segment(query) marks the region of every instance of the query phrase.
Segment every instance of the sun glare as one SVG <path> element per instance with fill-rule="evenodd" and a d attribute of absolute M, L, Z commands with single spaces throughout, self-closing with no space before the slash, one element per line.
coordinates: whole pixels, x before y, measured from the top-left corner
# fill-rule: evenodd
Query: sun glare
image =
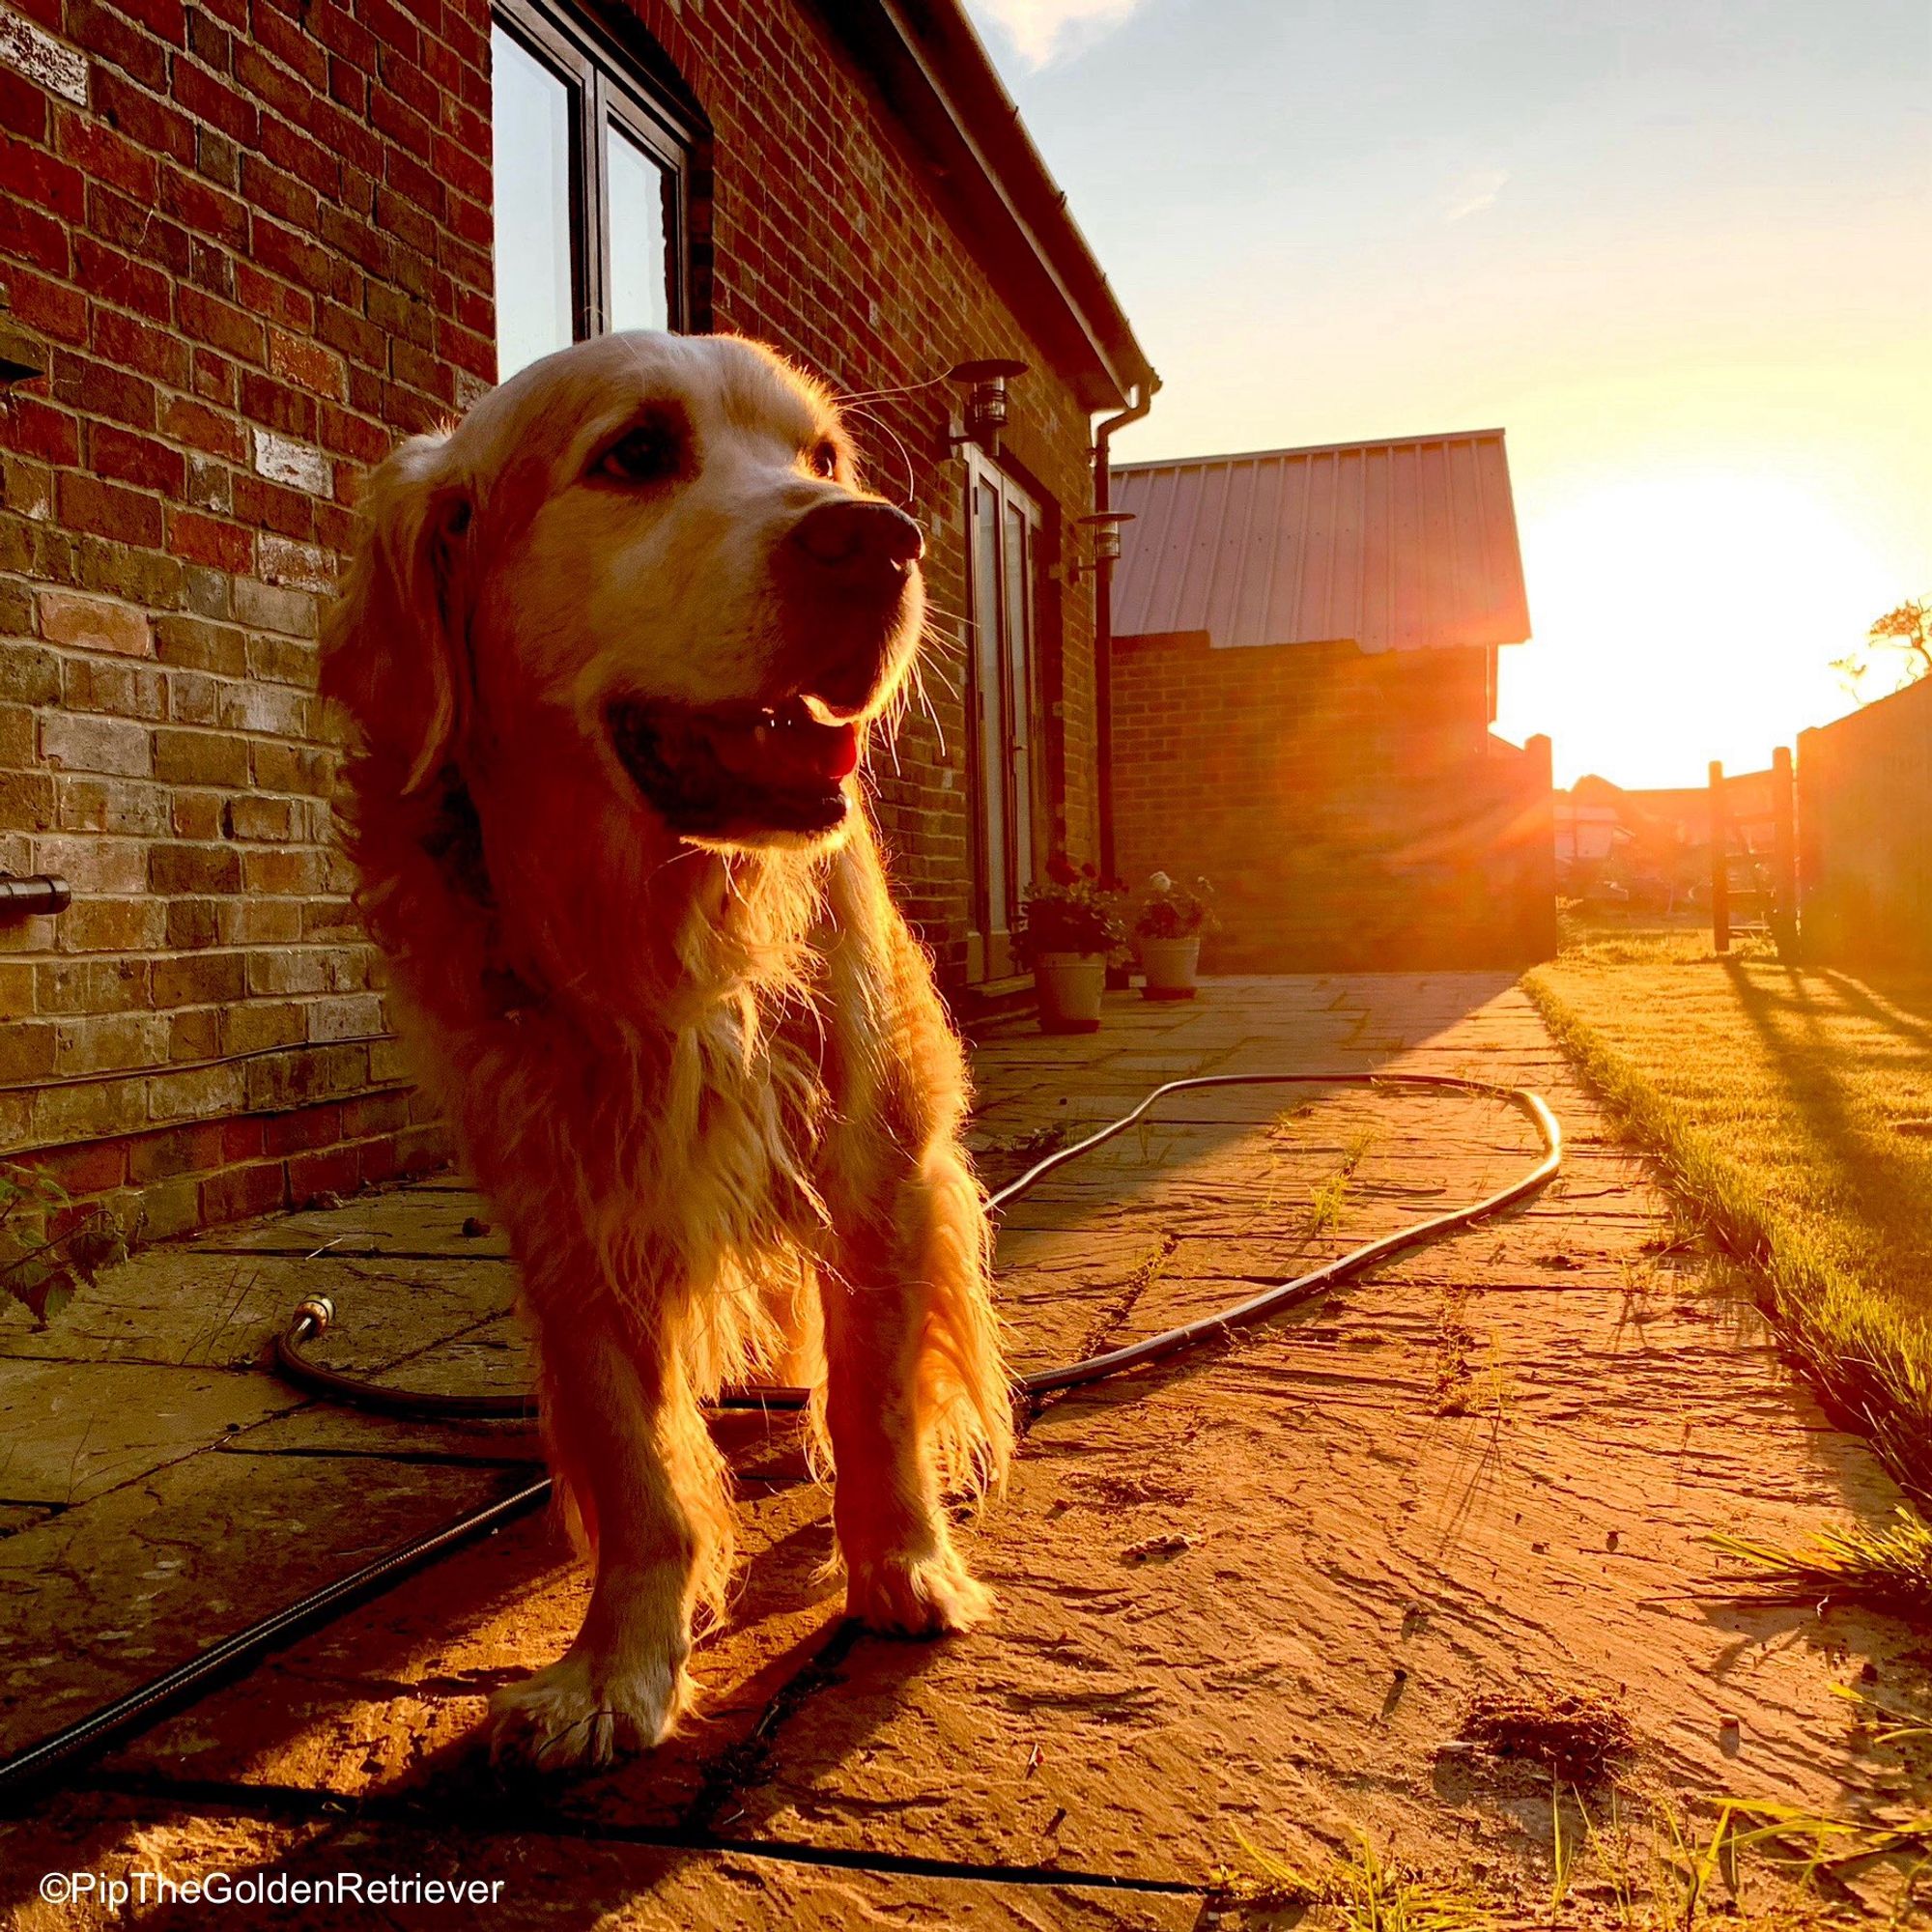
<path fill-rule="evenodd" d="M 1865 626 L 1909 589 L 1821 493 L 1786 478 L 1749 473 L 1683 473 L 1590 487 L 1523 518 L 1522 545 L 1535 639 L 1503 655 L 1498 730 L 1515 740 L 1539 731 L 1551 735 L 1559 784 L 1591 771 L 1630 786 L 1698 783 L 1714 756 L 1735 771 L 1764 767 L 1774 747 L 1852 708 L 1853 698 L 1832 663 L 1860 645 Z M 1872 673 L 1872 696 L 1890 688 L 1891 671 L 1884 666 Z"/>

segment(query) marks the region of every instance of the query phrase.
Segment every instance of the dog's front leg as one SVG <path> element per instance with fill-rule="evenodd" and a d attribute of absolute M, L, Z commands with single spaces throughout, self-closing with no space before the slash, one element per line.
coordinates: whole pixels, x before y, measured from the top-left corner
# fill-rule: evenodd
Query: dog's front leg
<path fill-rule="evenodd" d="M 835 1521 L 847 1576 L 847 1612 L 879 1632 L 924 1635 L 966 1627 L 991 1607 L 991 1594 L 971 1577 L 953 1548 L 941 1489 L 946 1466 L 969 1480 L 998 1473 L 1009 1443 L 1009 1397 L 999 1354 L 984 1268 L 983 1213 L 976 1188 L 956 1151 L 940 1147 L 897 1185 L 891 1214 L 848 1236 L 823 1283 L 827 1360 L 827 1419 L 836 1468 Z"/>
<path fill-rule="evenodd" d="M 624 1319 L 607 1310 L 559 1308 L 539 1321 L 545 1428 L 554 1474 L 595 1547 L 595 1581 L 582 1630 L 562 1659 L 493 1698 L 493 1755 L 547 1771 L 609 1764 L 617 1752 L 650 1747 L 668 1735 L 691 1695 L 687 1671 L 695 1601 L 728 1557 L 728 1514 L 722 1488 L 722 1464 L 694 1400 Z"/>

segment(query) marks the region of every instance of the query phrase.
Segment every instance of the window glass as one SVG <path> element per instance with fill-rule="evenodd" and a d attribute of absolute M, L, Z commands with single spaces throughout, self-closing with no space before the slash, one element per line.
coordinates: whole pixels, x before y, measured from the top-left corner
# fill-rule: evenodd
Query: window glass
<path fill-rule="evenodd" d="M 996 937 L 1008 931 L 1016 898 L 1011 890 L 1006 780 L 1012 756 L 1008 743 L 1004 625 L 995 616 L 1000 611 L 1000 503 L 996 490 L 976 478 L 972 485 L 972 607 L 976 620 L 973 630 L 976 665 L 974 684 L 980 738 L 976 773 L 980 792 L 980 887 L 986 934 Z M 993 970 L 1005 972 L 1004 962 Z"/>
<path fill-rule="evenodd" d="M 612 120 L 605 127 L 610 251 L 608 327 L 613 330 L 668 327 L 672 310 L 666 214 L 671 185 L 669 169 Z"/>
<path fill-rule="evenodd" d="M 536 358 L 569 345 L 574 340 L 570 161 L 572 89 L 498 26 L 492 26 L 493 58 L 496 295 L 498 381 L 506 379 Z"/>

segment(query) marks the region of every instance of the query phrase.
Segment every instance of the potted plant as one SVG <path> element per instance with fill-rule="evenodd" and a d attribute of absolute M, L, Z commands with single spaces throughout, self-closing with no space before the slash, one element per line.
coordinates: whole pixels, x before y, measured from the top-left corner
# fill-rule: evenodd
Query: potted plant
<path fill-rule="evenodd" d="M 1027 889 L 1015 922 L 1014 942 L 1018 953 L 1033 966 L 1039 1026 L 1045 1033 L 1083 1033 L 1098 1030 L 1108 958 L 1122 946 L 1125 935 L 1114 895 L 1106 890 L 1092 865 L 1077 869 L 1062 857 L 1049 862 L 1047 882 Z"/>
<path fill-rule="evenodd" d="M 1207 879 L 1199 876 L 1189 886 L 1179 883 L 1162 871 L 1151 874 L 1138 899 L 1133 927 L 1136 945 L 1145 975 L 1144 997 L 1154 1000 L 1182 1000 L 1195 998 L 1202 935 L 1216 925 L 1212 908 L 1212 887 Z"/>

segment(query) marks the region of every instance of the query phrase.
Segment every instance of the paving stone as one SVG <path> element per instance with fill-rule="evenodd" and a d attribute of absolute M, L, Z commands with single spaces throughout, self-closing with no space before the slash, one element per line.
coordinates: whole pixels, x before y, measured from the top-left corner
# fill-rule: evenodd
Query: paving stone
<path fill-rule="evenodd" d="M 24 1824 L 0 1821 L 0 1913 L 29 1897 L 43 1872 L 84 1870 L 135 1885 L 142 1870 L 179 1881 L 221 1874 L 238 1887 L 270 1878 L 337 1884 L 345 1872 L 369 1880 L 417 1876 L 483 1886 L 486 1903 L 454 1906 L 340 1902 L 293 1906 L 147 1905 L 135 1921 L 157 1932 L 181 1932 L 225 1918 L 240 1924 L 298 1923 L 308 1932 L 362 1932 L 370 1923 L 487 1925 L 496 1932 L 594 1925 L 608 1932 L 845 1932 L 862 1925 L 959 1927 L 966 1932 L 1182 1932 L 1201 1923 L 1201 1898 L 1031 1879 L 1034 1875 L 924 1876 L 831 1866 L 728 1847 L 668 1848 L 522 1828 L 505 1816 L 467 1830 L 362 1816 L 288 1824 L 237 1812 L 152 1816 L 139 1801 L 94 1797 Z M 21 1932 L 99 1932 L 130 1918 L 91 1903 L 49 1916 L 23 1902 Z"/>
<path fill-rule="evenodd" d="M 1030 1165 L 1029 1137 L 1103 1122 L 1163 1077 L 1242 1068 L 1435 1071 L 1539 1087 L 1564 1121 L 1569 1165 L 1539 1198 L 1193 1356 L 1043 1404 L 1007 1490 L 961 1535 L 1002 1605 L 986 1628 L 929 1646 L 840 1634 L 824 1493 L 809 1486 L 795 1421 L 720 1418 L 744 1488 L 745 1578 L 728 1622 L 699 1648 L 706 1713 L 652 1758 L 554 1791 L 505 1795 L 479 1767 L 476 1726 L 491 1687 L 559 1653 L 574 1632 L 588 1582 L 541 1520 L 508 1529 L 286 1653 L 125 1752 L 111 1770 L 147 1795 L 74 1799 L 77 1840 L 114 1858 L 181 1831 L 187 1860 L 256 1834 L 254 1858 L 442 1858 L 529 1879 L 517 1912 L 603 1924 L 1200 1924 L 1202 1898 L 1014 1885 L 1000 1872 L 1075 1871 L 1194 1888 L 1241 1845 L 1346 1846 L 1357 1831 L 1429 1871 L 1481 1879 L 1502 1922 L 1536 1923 L 1548 1889 L 1549 1779 L 1468 1752 L 1460 1731 L 1478 1691 L 1526 1681 L 1617 1696 L 1640 1738 L 1629 1792 L 1772 1797 L 1865 1817 L 1932 1804 L 1932 1752 L 1873 1745 L 1839 1693 L 1869 1668 L 1889 1710 L 1932 1723 L 1923 1639 L 1894 1622 L 1834 1606 L 1744 1607 L 1713 1595 L 1713 1530 L 1793 1538 L 1827 1520 L 1883 1520 L 1897 1495 L 1861 1444 L 1831 1426 L 1709 1259 L 1683 1245 L 1669 1200 L 1614 1137 L 1521 993 L 1497 975 L 1212 980 L 1186 1006 L 1111 995 L 1101 1035 L 1059 1040 L 1008 1025 L 980 1043 L 975 1136 L 993 1185 Z M 1530 1123 L 1503 1104 L 1460 1094 L 1334 1087 L 1195 1090 L 1002 1215 L 999 1291 L 1018 1367 L 1057 1363 L 1218 1309 L 1366 1239 L 1508 1183 L 1537 1153 Z M 534 1448 L 527 1434 L 407 1423 L 307 1405 L 264 1416 L 186 1463 L 0 1538 L 0 1677 L 37 1723 L 261 1599 L 279 1598 L 520 1475 Z M 124 1362 L 144 1332 L 181 1363 L 245 1359 L 301 1286 L 336 1269 L 341 1319 L 318 1354 L 424 1387 L 518 1387 L 527 1372 L 499 1236 L 464 1236 L 477 1198 L 443 1181 L 214 1236 L 85 1313 L 84 1347 Z M 249 1790 L 350 1806 L 346 1818 L 269 1826 L 182 1811 L 183 1793 Z M 796 1846 L 853 1861 L 948 1860 L 986 1877 L 923 1880 L 787 1864 Z M 630 1840 L 702 1829 L 775 1854 L 666 1852 Z M 219 1321 L 217 1289 L 240 1257 L 269 1284 Z M 1885 1910 L 1884 1873 L 1854 1880 Z"/>
<path fill-rule="evenodd" d="M 39 1362 L 10 1365 L 0 1379 L 0 1494 L 13 1502 L 75 1505 L 203 1450 L 228 1435 L 302 1401 L 298 1395 L 265 1377 L 148 1365 Z"/>
<path fill-rule="evenodd" d="M 350 1463 L 195 1455 L 0 1541 L 0 1750 L 16 1748 L 61 1726 L 385 1549 L 517 1486 L 499 1470 L 368 1461 Z"/>

